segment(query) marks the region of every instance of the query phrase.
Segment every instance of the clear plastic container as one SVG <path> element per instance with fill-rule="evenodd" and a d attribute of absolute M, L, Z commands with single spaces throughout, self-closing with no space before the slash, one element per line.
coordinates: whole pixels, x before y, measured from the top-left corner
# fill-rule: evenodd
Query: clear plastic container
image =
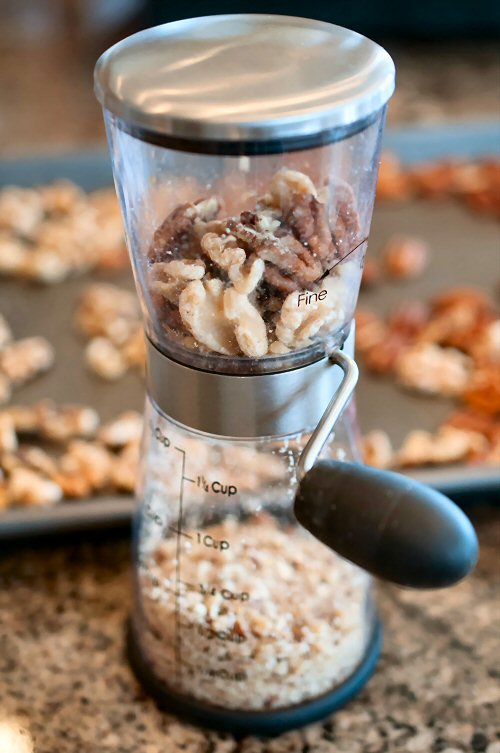
<path fill-rule="evenodd" d="M 122 208 L 130 253 L 148 337 L 148 401 L 135 533 L 135 600 L 130 637 L 130 658 L 141 680 L 168 709 L 193 714 L 197 720 L 237 732 L 268 733 L 307 723 L 342 705 L 359 690 L 373 669 L 380 645 L 369 576 L 328 549 L 301 528 L 293 514 L 299 455 L 340 385 L 326 352 L 345 343 L 356 303 L 371 220 L 385 107 L 394 87 L 394 67 L 385 50 L 358 34 L 323 22 L 279 16 L 234 15 L 185 20 L 142 32 L 111 48 L 96 65 L 96 91 L 104 110 L 116 185 Z M 352 403 L 323 450 L 323 457 L 357 457 Z M 353 364 L 345 373 L 352 390 L 355 381 Z"/>
<path fill-rule="evenodd" d="M 222 372 L 255 370 L 257 358 L 262 370 L 291 365 L 308 362 L 321 350 L 341 343 L 354 314 L 372 214 L 384 113 L 382 109 L 368 126 L 350 136 L 316 148 L 278 154 L 239 157 L 192 153 L 153 145 L 126 133 L 111 113 L 105 115 L 137 286 L 143 305 L 148 335 L 164 353 L 190 365 L 208 364 Z"/>
<path fill-rule="evenodd" d="M 135 606 L 132 627 L 138 669 L 147 685 L 153 682 L 156 691 L 217 710 L 253 712 L 276 712 L 313 703 L 329 695 L 357 673 L 375 639 L 375 615 L 371 595 L 371 578 L 364 572 L 333 553 L 299 526 L 293 516 L 297 458 L 307 439 L 307 432 L 287 437 L 240 440 L 197 433 L 160 414 L 148 400 L 143 465 L 135 533 Z M 321 457 L 349 460 L 357 459 L 354 407 L 352 403 Z"/>

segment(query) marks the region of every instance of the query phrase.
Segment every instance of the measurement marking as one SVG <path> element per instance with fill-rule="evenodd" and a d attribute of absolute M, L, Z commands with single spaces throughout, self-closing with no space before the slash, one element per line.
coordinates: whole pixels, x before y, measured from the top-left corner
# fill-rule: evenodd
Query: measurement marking
<path fill-rule="evenodd" d="M 196 483 L 197 482 L 193 479 L 189 478 L 185 476 L 183 477 L 185 481 L 188 481 L 192 483 Z"/>
<path fill-rule="evenodd" d="M 182 647 L 181 624 L 181 606 L 180 602 L 181 592 L 181 554 L 182 550 L 181 543 L 181 539 L 183 523 L 183 489 L 185 473 L 185 451 L 180 448 L 176 447 L 174 448 L 182 454 L 182 464 L 180 480 L 179 499 L 179 509 L 177 527 L 176 566 L 176 592 L 175 615 L 175 648 L 177 684 L 180 688 L 181 682 Z"/>
<path fill-rule="evenodd" d="M 180 535 L 184 536 L 189 539 L 190 539 L 194 538 L 190 535 L 181 530 L 180 530 L 174 526 L 169 526 L 169 529 L 178 535 Z"/>
<path fill-rule="evenodd" d="M 324 272 L 324 274 L 319 278 L 318 282 L 322 280 L 327 277 L 334 268 L 345 261 L 346 259 L 366 242 L 368 241 L 368 236 L 367 236 L 344 256 L 342 259 L 338 260 L 334 265 Z"/>

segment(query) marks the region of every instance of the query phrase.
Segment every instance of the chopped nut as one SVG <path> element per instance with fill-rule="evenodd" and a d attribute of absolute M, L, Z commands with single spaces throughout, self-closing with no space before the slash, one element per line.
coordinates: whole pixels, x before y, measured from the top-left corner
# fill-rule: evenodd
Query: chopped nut
<path fill-rule="evenodd" d="M 91 491 L 96 491 L 104 488 L 110 479 L 112 460 L 108 450 L 98 444 L 79 440 L 75 440 L 69 443 L 67 452 L 61 459 L 59 464 L 61 475 L 65 475 L 69 478 L 80 474 L 88 485 Z"/>
<path fill-rule="evenodd" d="M 228 321 L 234 324 L 234 333 L 239 346 L 244 355 L 256 358 L 261 357 L 267 353 L 268 345 L 266 326 L 264 321 L 259 313 L 246 296 L 234 289 L 230 288 L 225 291 L 223 304 L 224 314 Z"/>
<path fill-rule="evenodd" d="M 81 298 L 75 316 L 76 326 L 80 332 L 90 337 L 106 337 L 116 345 L 121 345 L 127 342 L 128 338 L 135 333 L 140 322 L 140 315 L 139 304 L 135 293 L 119 288 L 114 285 L 102 283 L 95 283 L 86 288 Z"/>
<path fill-rule="evenodd" d="M 462 409 L 449 416 L 444 425 L 448 425 L 457 428 L 481 434 L 487 438 L 492 444 L 500 437 L 500 424 L 493 416 L 486 413 L 481 413 L 471 409 Z"/>
<path fill-rule="evenodd" d="M 44 212 L 51 214 L 67 214 L 76 208 L 81 203 L 85 202 L 85 195 L 81 188 L 74 183 L 68 180 L 58 180 L 53 183 L 41 187 L 38 191 L 42 204 Z"/>
<path fill-rule="evenodd" d="M 0 406 L 8 402 L 10 399 L 12 393 L 11 384 L 10 380 L 4 375 L 0 373 Z"/>
<path fill-rule="evenodd" d="M 409 178 L 414 189 L 417 193 L 425 197 L 434 199 L 443 198 L 453 193 L 454 190 L 458 164 L 457 163 L 444 160 L 436 163 L 424 163 L 412 168 L 409 172 Z"/>
<path fill-rule="evenodd" d="M 139 464 L 139 449 L 137 444 L 131 444 L 126 446 L 118 456 L 113 459 L 111 470 L 111 479 L 113 484 L 118 490 L 128 492 L 134 492 L 137 483 Z"/>
<path fill-rule="evenodd" d="M 463 397 L 466 404 L 477 410 L 481 411 L 489 415 L 500 414 L 500 370 L 497 364 L 488 364 L 475 370 L 465 390 Z"/>
<path fill-rule="evenodd" d="M 236 291 L 247 296 L 254 291 L 261 280 L 265 270 L 265 264 L 263 260 L 259 258 L 254 258 L 249 267 L 234 265 L 228 269 L 229 277 Z"/>
<path fill-rule="evenodd" d="M 479 332 L 477 337 L 470 347 L 470 352 L 473 358 L 478 362 L 485 364 L 489 362 L 496 363 L 500 362 L 500 319 L 489 323 Z"/>
<path fill-rule="evenodd" d="M 23 268 L 29 255 L 26 245 L 18 239 L 11 237 L 0 232 L 0 275 L 7 276 L 13 276 L 19 274 Z"/>
<path fill-rule="evenodd" d="M 326 206 L 318 201 L 314 196 L 309 194 L 295 196 L 293 202 L 284 216 L 284 221 L 292 230 L 294 235 L 305 248 L 309 249 L 314 258 L 322 260 L 324 267 L 328 267 L 333 261 L 337 249 L 329 225 Z"/>
<path fill-rule="evenodd" d="M 410 432 L 406 437 L 402 447 L 396 454 L 396 463 L 400 466 L 410 466 L 432 464 L 451 463 L 466 459 L 469 455 L 484 451 L 487 446 L 487 442 L 483 436 L 474 432 L 467 431 L 450 426 L 442 426 L 434 436 L 429 432 L 418 430 Z"/>
<path fill-rule="evenodd" d="M 41 437 L 57 442 L 64 442 L 77 437 L 93 437 L 99 425 L 99 416 L 93 408 L 76 405 L 65 405 L 58 407 L 48 399 L 37 404 L 34 408 L 31 427 L 26 430 L 37 432 Z M 17 409 L 17 419 L 24 419 L 28 424 L 29 418 L 29 411 L 22 415 L 22 410 Z M 16 424 L 16 411 L 13 418 Z M 17 429 L 22 432 L 22 428 Z"/>
<path fill-rule="evenodd" d="M 383 338 L 381 328 L 376 329 L 374 324 L 371 335 L 375 343 L 365 349 L 365 362 L 368 369 L 374 373 L 382 375 L 393 371 L 398 360 L 404 354 L 408 347 L 408 338 L 403 334 L 396 332 L 392 332 L 386 329 Z M 378 336 L 380 338 L 377 343 Z"/>
<path fill-rule="evenodd" d="M 179 311 L 184 324 L 197 341 L 216 352 L 228 355 L 238 353 L 238 347 L 232 323 L 228 321 L 224 312 L 224 283 L 216 278 L 202 283 L 199 279 L 191 281 L 180 295 L 179 304 Z"/>
<path fill-rule="evenodd" d="M 332 195 L 331 205 L 329 210 L 330 220 L 333 225 L 332 236 L 339 258 L 343 258 L 351 251 L 358 241 L 360 230 L 360 220 L 356 205 L 354 193 L 350 185 L 344 181 L 340 181 L 331 186 L 330 191 Z"/>
<path fill-rule="evenodd" d="M 38 375 L 48 370 L 54 362 L 54 351 L 52 346 L 44 337 L 28 337 L 7 345 L 0 353 L 0 370 L 10 381 L 15 386 L 19 386 L 29 381 Z"/>
<path fill-rule="evenodd" d="M 87 345 L 85 351 L 86 362 L 93 372 L 106 381 L 114 381 L 121 378 L 125 373 L 127 369 L 127 364 L 120 350 L 114 345 L 112 341 L 102 337 L 94 337 Z"/>
<path fill-rule="evenodd" d="M 302 172 L 283 168 L 275 174 L 270 184 L 270 195 L 272 204 L 286 210 L 293 204 L 296 196 L 301 195 L 309 196 L 317 198 L 317 193 L 316 188 L 310 178 Z"/>
<path fill-rule="evenodd" d="M 153 265 L 153 269 L 159 272 L 167 278 L 189 281 L 197 279 L 202 279 L 205 273 L 205 267 L 202 261 L 189 259 L 185 260 L 180 259 L 167 262 L 160 262 Z M 202 237 L 207 239 L 207 236 L 215 234 L 206 234 Z"/>
<path fill-rule="evenodd" d="M 383 431 L 371 431 L 363 437 L 364 461 L 369 465 L 383 469 L 389 468 L 392 464 L 393 458 L 393 446 L 387 433 Z"/>
<path fill-rule="evenodd" d="M 14 423 L 9 413 L 5 412 L 0 413 L 0 455 L 7 452 L 10 453 L 16 451 L 18 444 Z"/>
<path fill-rule="evenodd" d="M 22 465 L 30 468 L 53 480 L 54 480 L 57 473 L 57 466 L 55 461 L 49 454 L 39 447 L 28 445 L 22 445 L 19 449 L 18 456 Z"/>
<path fill-rule="evenodd" d="M 5 230 L 10 231 L 20 236 L 30 238 L 43 216 L 43 206 L 40 195 L 36 190 L 30 189 L 25 189 L 13 186 L 7 186 L 0 191 L 0 230 Z"/>
<path fill-rule="evenodd" d="M 122 346 L 121 351 L 124 358 L 129 366 L 133 366 L 143 368 L 146 360 L 146 343 L 142 326 L 137 329 L 135 333 L 130 336 L 126 343 Z"/>
<path fill-rule="evenodd" d="M 273 233 L 259 231 L 251 225 L 240 221 L 228 220 L 228 227 L 232 235 L 255 255 L 268 262 L 270 266 L 266 268 L 266 280 L 274 286 L 286 290 L 289 277 L 296 278 L 291 280 L 294 287 L 298 285 L 306 286 L 320 278 L 323 271 L 323 267 L 320 260 L 314 256 L 312 252 L 306 248 L 291 234 L 285 235 L 278 238 Z"/>
<path fill-rule="evenodd" d="M 185 646 L 185 659 L 200 669 L 197 677 L 188 676 L 186 691 L 201 702 L 213 702 L 225 707 L 253 711 L 278 709 L 317 697 L 349 676 L 362 657 L 364 648 L 364 606 L 368 584 L 367 577 L 325 547 L 320 547 L 297 528 L 282 529 L 270 515 L 209 526 L 205 532 L 214 539 L 235 541 L 223 558 L 209 552 L 197 552 L 195 547 L 184 560 L 183 578 L 190 583 L 210 583 L 211 595 L 197 588 L 185 592 L 180 602 L 180 620 L 194 627 Z M 165 648 L 174 645 L 176 604 L 175 593 L 176 542 L 173 536 L 158 542 L 153 541 L 145 553 L 145 566 L 140 569 L 137 592 L 144 618 L 141 634 L 141 647 L 162 679 L 167 681 L 175 665 L 174 652 Z M 215 658 L 220 658 L 226 671 L 233 675 L 241 669 L 243 656 L 245 670 L 237 687 L 225 679 L 208 676 Z M 222 595 L 229 585 L 235 594 L 251 594 L 250 602 L 240 598 L 224 599 Z M 295 738 L 281 749 L 295 752 L 304 746 Z M 193 528 L 187 535 L 196 535 Z"/>
<path fill-rule="evenodd" d="M 377 199 L 387 199 L 399 201 L 404 201 L 410 197 L 412 189 L 408 176 L 396 155 L 386 152 L 382 156 L 378 176 L 376 193 Z"/>
<path fill-rule="evenodd" d="M 110 284 L 99 283 L 88 286 L 81 299 L 75 315 L 76 326 L 82 334 L 94 338 L 87 344 L 86 355 L 88 364 L 101 378 L 114 380 L 124 375 L 129 366 L 143 367 L 145 359 L 145 347 L 138 301 L 135 294 Z M 175 261 L 176 271 L 180 273 L 181 267 L 194 273 L 195 267 L 191 262 Z M 158 274 L 164 275 L 163 268 L 169 269 L 169 264 L 153 264 L 154 276 Z M 178 282 L 166 283 L 154 281 L 151 287 L 171 285 L 177 292 Z"/>
<path fill-rule="evenodd" d="M 38 419 L 37 407 L 35 406 L 12 405 L 5 409 L 5 413 L 7 413 L 12 421 L 15 429 L 17 433 L 33 433 L 37 431 L 39 422 Z"/>
<path fill-rule="evenodd" d="M 281 355 L 289 353 L 290 349 L 278 340 L 276 340 L 270 344 L 268 350 L 269 354 L 277 355 Z"/>
<path fill-rule="evenodd" d="M 429 343 L 419 343 L 407 349 L 401 353 L 396 362 L 395 367 L 398 380 L 405 386 L 427 394 L 440 394 L 450 396 L 460 395 L 466 388 L 470 378 L 472 367 L 472 360 L 456 349 L 450 348 L 442 348 Z"/>
<path fill-rule="evenodd" d="M 177 306 L 180 294 L 189 281 L 202 279 L 205 273 L 205 265 L 200 261 L 196 260 L 176 260 L 169 262 L 159 262 L 152 265 L 151 272 L 153 280 L 151 287 L 152 291 L 158 294 Z"/>
<path fill-rule="evenodd" d="M 82 474 L 80 465 L 77 460 L 65 454 L 61 460 L 59 469 L 54 479 L 62 490 L 64 497 L 71 498 L 83 498 L 87 497 L 91 494 L 92 488 L 90 481 L 87 477 Z"/>
<path fill-rule="evenodd" d="M 22 275 L 28 279 L 33 280 L 47 284 L 54 284 L 59 283 L 67 278 L 71 271 L 71 264 L 63 255 L 56 250 L 49 248 L 39 247 L 26 255 L 19 269 Z"/>
<path fill-rule="evenodd" d="M 275 173 L 270 182 L 269 191 L 256 201 L 252 209 L 248 205 L 250 195 L 241 198 L 238 215 L 216 218 L 220 202 L 216 197 L 178 205 L 167 217 L 154 234 L 148 255 L 150 266 L 150 295 L 157 312 L 159 337 L 165 332 L 184 347 L 215 351 L 224 355 L 249 355 L 263 358 L 269 351 L 265 341 L 281 341 L 281 346 L 273 345 L 272 353 L 277 354 L 290 348 L 308 346 L 313 337 L 328 333 L 327 328 L 347 323 L 359 284 L 361 251 L 345 268 L 351 270 L 349 285 L 338 283 L 345 273 L 341 269 L 330 274 L 358 239 L 360 224 L 352 188 L 344 182 L 322 187 L 319 193 L 310 177 L 302 172 L 286 168 Z M 313 294 L 326 292 L 331 291 L 331 299 L 309 313 L 300 333 L 280 320 L 280 312 L 287 294 L 298 292 Z M 236 322 L 235 303 L 241 316 L 245 306 L 245 322 L 253 321 L 251 343 L 242 337 L 241 321 Z M 226 290 L 230 291 L 226 299 L 232 302 L 227 314 L 235 321 L 230 322 L 223 312 L 222 297 Z M 220 187 L 224 208 L 235 203 L 227 194 L 227 185 Z M 258 346 L 255 339 L 255 325 L 259 328 Z M 343 297 L 338 301 L 330 300 L 338 293 Z"/>
<path fill-rule="evenodd" d="M 48 401 L 38 405 L 38 428 L 40 435 L 53 441 L 62 442 L 74 437 L 89 437 L 94 435 L 99 422 L 98 413 L 90 407 L 66 405 L 54 410 Z"/>
<path fill-rule="evenodd" d="M 50 505 L 59 502 L 62 498 L 62 489 L 57 483 L 44 477 L 40 474 L 30 469 L 20 467 L 14 469 L 11 473 L 8 480 L 8 494 L 10 503 L 29 506 L 42 505 Z"/>
<path fill-rule="evenodd" d="M 103 425 L 99 431 L 97 436 L 98 440 L 108 447 L 118 448 L 133 443 L 138 443 L 142 435 L 143 425 L 143 419 L 141 414 L 135 411 L 128 411 L 118 416 L 116 419 Z"/>
<path fill-rule="evenodd" d="M 363 267 L 363 271 L 362 275 L 361 284 L 362 289 L 372 288 L 379 282 L 380 278 L 380 271 L 377 262 L 372 259 L 365 258 Z"/>
<path fill-rule="evenodd" d="M 458 347 L 465 345 L 467 349 L 471 343 L 470 340 L 471 334 L 476 326 L 476 313 L 472 308 L 460 306 L 456 306 L 433 315 L 427 324 L 419 333 L 419 341 L 425 342 Z"/>
<path fill-rule="evenodd" d="M 10 501 L 8 491 L 8 485 L 6 481 L 2 477 L 0 472 L 0 511 L 5 509 L 10 506 Z"/>
<path fill-rule="evenodd" d="M 423 330 L 429 320 L 430 314 L 430 307 L 423 302 L 418 300 L 407 302 L 398 307 L 388 318 L 388 325 L 390 330 L 410 339 L 417 337 Z"/>
<path fill-rule="evenodd" d="M 435 312 L 440 312 L 457 307 L 471 309 L 475 311 L 489 308 L 491 306 L 488 296 L 484 291 L 471 287 L 464 286 L 450 288 L 434 296 L 432 300 L 432 307 Z"/>
<path fill-rule="evenodd" d="M 0 312 L 0 350 L 1 350 L 12 341 L 12 332 L 8 323 L 4 316 Z"/>
<path fill-rule="evenodd" d="M 201 240 L 201 246 L 210 259 L 224 271 L 229 273 L 229 269 L 234 266 L 240 267 L 246 261 L 246 255 L 245 251 L 237 246 L 236 239 L 231 235 L 218 235 L 212 232 L 204 234 Z M 202 275 L 196 279 L 201 279 Z"/>
<path fill-rule="evenodd" d="M 199 247 L 197 224 L 215 219 L 219 209 L 219 201 L 213 196 L 195 203 L 181 204 L 172 211 L 156 231 L 153 237 L 153 241 L 149 253 L 150 262 L 160 262 L 183 257 L 192 258 L 192 249 Z"/>
<path fill-rule="evenodd" d="M 429 258 L 429 247 L 422 239 L 401 236 L 392 238 L 386 245 L 382 251 L 382 259 L 386 271 L 392 278 L 403 280 L 413 279 L 421 275 L 427 266 Z"/>
<path fill-rule="evenodd" d="M 336 266 L 335 273 L 325 278 L 317 291 L 311 291 L 317 294 L 313 301 L 308 301 L 305 296 L 298 291 L 289 294 L 283 304 L 276 326 L 276 336 L 285 345 L 292 348 L 303 347 L 310 343 L 310 338 L 326 330 L 334 332 L 347 319 L 347 312 L 353 302 L 354 292 L 349 278 L 352 261 Z M 318 295 L 324 292 L 326 296 L 321 300 Z"/>
<path fill-rule="evenodd" d="M 362 353 L 364 353 L 381 344 L 387 336 L 387 327 L 375 313 L 367 310 L 358 308 L 356 312 L 356 350 Z"/>

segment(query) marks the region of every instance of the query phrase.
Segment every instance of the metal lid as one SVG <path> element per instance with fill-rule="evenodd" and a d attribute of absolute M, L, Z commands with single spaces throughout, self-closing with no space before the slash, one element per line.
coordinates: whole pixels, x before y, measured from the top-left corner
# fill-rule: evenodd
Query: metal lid
<path fill-rule="evenodd" d="M 140 137 L 155 141 L 155 136 L 199 141 L 260 142 L 304 138 L 337 130 L 343 131 L 373 117 L 388 100 L 394 89 L 394 64 L 387 52 L 372 41 L 352 31 L 321 21 L 277 15 L 235 14 L 183 20 L 142 31 L 113 46 L 100 57 L 95 70 L 95 91 L 102 105 L 121 119 L 123 127 Z"/>

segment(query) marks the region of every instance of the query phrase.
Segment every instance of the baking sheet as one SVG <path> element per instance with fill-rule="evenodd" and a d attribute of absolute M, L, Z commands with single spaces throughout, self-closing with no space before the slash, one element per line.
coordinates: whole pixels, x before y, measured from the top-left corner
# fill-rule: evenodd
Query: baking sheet
<path fill-rule="evenodd" d="M 428 240 L 433 250 L 431 265 L 421 279 L 410 283 L 384 283 L 362 294 L 361 305 L 385 313 L 409 297 L 428 297 L 446 286 L 465 284 L 477 285 L 494 293 L 498 285 L 500 268 L 498 251 L 500 239 L 498 223 L 491 219 L 470 213 L 456 202 L 413 201 L 401 203 L 380 202 L 375 211 L 368 253 L 375 258 L 380 247 L 390 235 L 400 232 L 415 234 Z M 129 271 L 115 275 L 94 275 L 51 287 L 28 286 L 15 281 L 1 281 L 0 286 L 0 309 L 6 316 L 17 338 L 37 334 L 46 336 L 56 347 L 56 366 L 49 373 L 15 393 L 14 401 L 28 404 L 49 396 L 60 402 L 78 402 L 95 405 L 104 421 L 127 409 L 142 409 L 144 392 L 139 373 L 130 371 L 119 383 L 104 383 L 87 371 L 84 362 L 83 344 L 74 330 L 72 322 L 76 300 L 91 280 L 106 280 L 131 288 L 133 284 Z M 383 427 L 397 446 L 409 430 L 416 428 L 433 430 L 454 408 L 453 401 L 412 395 L 397 389 L 390 379 L 375 378 L 362 370 L 358 392 L 358 410 L 362 431 Z M 0 513 L 0 539 L 82 528 L 110 526 L 129 521 L 134 502 L 130 497 L 120 496 L 62 503 L 52 508 L 17 508 Z M 422 128 L 402 129 L 387 132 L 384 147 L 393 151 L 406 161 L 421 161 L 449 155 L 477 157 L 500 153 L 499 126 L 495 122 L 435 129 Z M 8 160 L 0 163 L 0 185 L 35 185 L 65 177 L 89 190 L 110 184 L 112 179 L 107 152 L 87 152 L 23 160 Z M 411 475 L 449 494 L 468 492 L 476 499 L 499 484 L 498 469 L 461 466 L 417 470 Z"/>

